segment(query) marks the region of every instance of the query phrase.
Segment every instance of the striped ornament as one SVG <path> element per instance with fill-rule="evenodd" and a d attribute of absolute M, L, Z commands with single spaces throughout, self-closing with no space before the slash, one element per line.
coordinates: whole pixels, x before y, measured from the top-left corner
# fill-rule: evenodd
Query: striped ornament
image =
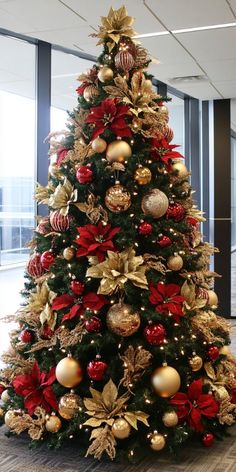
<path fill-rule="evenodd" d="M 164 131 L 164 134 L 165 138 L 169 144 L 173 139 L 174 135 L 173 129 L 167 126 Z"/>
<path fill-rule="evenodd" d="M 39 277 L 43 275 L 44 274 L 44 270 L 40 262 L 41 254 L 34 253 L 30 258 L 26 267 L 26 270 L 30 276 L 35 277 Z"/>
<path fill-rule="evenodd" d="M 44 235 L 48 233 L 49 232 L 47 228 L 47 227 L 49 224 L 49 218 L 47 217 L 45 217 L 41 219 L 36 228 L 35 231 L 40 234 Z"/>
<path fill-rule="evenodd" d="M 99 95 L 99 92 L 97 88 L 93 85 L 90 85 L 86 87 L 83 93 L 83 96 L 86 101 L 89 102 L 95 97 Z"/>
<path fill-rule="evenodd" d="M 197 295 L 196 293 L 198 299 L 201 299 L 208 300 L 209 296 L 208 291 L 207 289 L 200 287 L 199 287 L 197 291 Z"/>
<path fill-rule="evenodd" d="M 51 226 L 54 231 L 61 232 L 65 231 L 69 229 L 70 221 L 70 217 L 67 215 L 65 216 L 61 214 L 59 210 L 54 210 L 50 215 L 50 222 Z"/>
<path fill-rule="evenodd" d="M 119 69 L 121 69 L 125 71 L 126 72 L 133 68 L 135 61 L 132 55 L 127 51 L 120 51 L 116 54 L 115 59 L 115 66 Z"/>

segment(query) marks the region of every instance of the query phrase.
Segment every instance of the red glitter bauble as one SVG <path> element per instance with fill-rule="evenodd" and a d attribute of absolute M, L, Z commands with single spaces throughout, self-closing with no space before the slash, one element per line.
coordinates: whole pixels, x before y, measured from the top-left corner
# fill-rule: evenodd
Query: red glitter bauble
<path fill-rule="evenodd" d="M 100 319 L 97 317 L 94 316 L 88 319 L 84 322 L 85 327 L 88 332 L 91 333 L 99 332 L 101 329 L 102 324 Z"/>
<path fill-rule="evenodd" d="M 99 381 L 101 381 L 104 377 L 106 371 L 108 367 L 108 366 L 104 361 L 98 360 L 94 360 L 89 363 L 87 367 L 87 372 L 89 376 L 92 380 Z"/>
<path fill-rule="evenodd" d="M 139 226 L 138 230 L 141 235 L 150 235 L 152 232 L 153 228 L 152 224 L 151 224 L 147 222 L 142 222 Z"/>
<path fill-rule="evenodd" d="M 203 436 L 202 441 L 203 445 L 206 447 L 211 447 L 213 445 L 215 438 L 213 434 L 211 433 L 207 433 Z"/>
<path fill-rule="evenodd" d="M 167 219 L 171 218 L 172 219 L 177 222 L 183 220 L 183 219 L 185 216 L 185 210 L 183 206 L 179 203 L 173 203 L 175 204 L 170 204 L 167 210 L 166 215 Z"/>
<path fill-rule="evenodd" d="M 209 347 L 209 348 L 207 353 L 209 358 L 213 361 L 215 361 L 219 356 L 219 348 L 216 346 L 213 346 Z"/>
<path fill-rule="evenodd" d="M 61 232 L 65 231 L 69 229 L 70 221 L 70 217 L 67 215 L 62 215 L 59 210 L 54 210 L 50 215 L 50 224 L 54 231 Z"/>
<path fill-rule="evenodd" d="M 159 345 L 163 344 L 166 335 L 166 331 L 163 325 L 159 323 L 153 323 L 145 328 L 144 331 L 144 336 L 150 345 Z"/>
<path fill-rule="evenodd" d="M 30 276 L 31 275 L 33 277 L 39 277 L 43 275 L 44 273 L 44 269 L 41 263 L 41 254 L 34 253 L 30 258 L 27 265 L 26 270 Z"/>
<path fill-rule="evenodd" d="M 34 338 L 34 334 L 31 330 L 27 329 L 26 329 L 22 331 L 20 335 L 20 339 L 22 342 L 27 344 L 32 342 Z"/>
<path fill-rule="evenodd" d="M 172 241 L 168 236 L 164 236 L 162 237 L 158 240 L 158 244 L 162 247 L 166 247 L 171 245 L 172 243 Z"/>
<path fill-rule="evenodd" d="M 93 172 L 89 166 L 81 166 L 78 170 L 76 174 L 76 179 L 77 179 L 79 183 L 83 184 L 87 184 L 91 182 L 93 179 Z"/>
<path fill-rule="evenodd" d="M 72 280 L 70 287 L 72 291 L 74 294 L 79 296 L 82 295 L 85 289 L 85 284 L 77 280 Z"/>
<path fill-rule="evenodd" d="M 55 259 L 55 255 L 50 251 L 46 251 L 42 253 L 40 260 L 41 263 L 43 268 L 46 270 L 49 270 L 50 266 L 54 263 Z"/>

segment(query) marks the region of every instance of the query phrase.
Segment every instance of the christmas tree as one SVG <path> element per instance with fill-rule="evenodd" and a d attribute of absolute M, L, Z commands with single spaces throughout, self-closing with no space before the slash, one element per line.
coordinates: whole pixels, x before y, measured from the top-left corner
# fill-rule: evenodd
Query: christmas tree
<path fill-rule="evenodd" d="M 208 446 L 224 435 L 228 426 L 234 423 L 236 411 L 236 363 L 229 349 L 229 325 L 217 312 L 217 295 L 212 289 L 214 277 L 219 275 L 209 270 L 209 259 L 216 249 L 201 239 L 200 224 L 203 218 L 193 201 L 188 172 L 176 145 L 172 144 L 173 132 L 168 125 L 167 97 L 160 97 L 152 87 L 151 76 L 145 71 L 150 61 L 147 51 L 134 40 L 133 20 L 124 7 L 114 12 L 112 8 L 95 35 L 104 47 L 96 65 L 79 77 L 78 107 L 70 114 L 66 132 L 50 136 L 50 153 L 49 181 L 46 187 L 37 185 L 36 201 L 49 207 L 49 215 L 40 219 L 30 244 L 32 251 L 26 270 L 25 302 L 16 315 L 20 327 L 11 333 L 11 349 L 3 356 L 6 365 L 1 374 L 2 405 L 1 415 L 12 433 L 28 432 L 33 444 L 45 442 L 52 447 L 59 447 L 68 439 L 78 441 L 85 453 L 100 459 L 105 452 L 112 459 L 121 453 L 131 458 L 141 449 L 176 451 L 187 440 L 194 438 Z"/>

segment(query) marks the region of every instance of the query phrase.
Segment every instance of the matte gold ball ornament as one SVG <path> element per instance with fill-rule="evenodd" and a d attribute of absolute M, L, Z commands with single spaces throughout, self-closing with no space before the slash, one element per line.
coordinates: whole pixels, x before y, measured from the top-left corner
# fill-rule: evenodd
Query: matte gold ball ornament
<path fill-rule="evenodd" d="M 163 435 L 157 432 L 154 432 L 150 437 L 150 445 L 151 449 L 155 451 L 159 451 L 163 449 L 164 448 L 166 443 L 165 438 Z"/>
<path fill-rule="evenodd" d="M 178 423 L 178 417 L 177 413 L 173 410 L 174 411 L 165 412 L 162 418 L 163 424 L 167 427 L 173 427 L 177 425 Z"/>
<path fill-rule="evenodd" d="M 151 383 L 154 390 L 156 394 L 163 398 L 168 398 L 174 395 L 179 390 L 181 383 L 180 376 L 176 369 L 172 367 L 167 365 L 163 365 L 163 366 L 156 369 L 154 371 L 151 378 Z"/>
<path fill-rule="evenodd" d="M 131 427 L 129 423 L 123 418 L 117 418 L 114 422 L 112 426 L 112 432 L 115 438 L 120 439 L 125 439 L 128 437 L 129 437 L 131 431 Z"/>
<path fill-rule="evenodd" d="M 183 265 L 183 260 L 181 256 L 178 255 L 174 256 L 176 255 L 169 257 L 169 258 L 167 262 L 167 266 L 170 270 L 174 271 L 178 271 L 182 269 Z"/>
<path fill-rule="evenodd" d="M 79 362 L 71 357 L 72 356 L 67 356 L 58 363 L 56 367 L 56 373 L 55 371 L 56 377 L 58 382 L 65 387 L 70 388 L 72 388 L 79 384 L 82 380 L 82 370 Z"/>
<path fill-rule="evenodd" d="M 57 433 L 60 429 L 62 424 L 60 418 L 55 415 L 50 415 L 46 420 L 45 426 L 47 431 L 51 433 Z"/>
<path fill-rule="evenodd" d="M 103 153 L 106 149 L 107 148 L 107 144 L 105 140 L 99 137 L 98 137 L 92 141 L 92 148 L 95 152 L 99 153 Z"/>
<path fill-rule="evenodd" d="M 120 302 L 120 303 L 112 305 L 108 311 L 106 319 L 107 325 L 109 330 L 118 335 L 123 337 L 127 337 L 133 335 L 139 329 L 141 321 L 139 313 L 133 310 L 132 306 Z"/>
<path fill-rule="evenodd" d="M 126 141 L 122 140 L 115 140 L 108 145 L 106 152 L 106 157 L 108 161 L 108 162 L 112 163 L 113 162 L 123 162 L 132 155 L 132 150 L 130 146 Z"/>
<path fill-rule="evenodd" d="M 168 208 L 169 204 L 169 201 L 165 193 L 164 193 L 158 189 L 152 189 L 144 196 L 141 203 L 141 207 L 144 214 L 152 216 L 155 219 L 161 218 L 166 212 Z"/>
<path fill-rule="evenodd" d="M 177 171 L 177 174 L 178 178 L 184 178 L 188 176 L 188 170 L 184 163 L 180 161 L 174 161 L 174 164 L 172 166 L 172 171 L 175 172 Z"/>
<path fill-rule="evenodd" d="M 85 89 L 83 93 L 83 95 L 84 99 L 88 102 L 92 101 L 93 99 L 94 98 L 99 95 L 99 90 L 93 85 L 88 85 Z"/>
<path fill-rule="evenodd" d="M 80 406 L 81 400 L 79 396 L 73 393 L 68 393 L 66 394 L 60 398 L 59 404 L 58 411 L 61 417 L 67 420 L 71 420 L 79 410 Z"/>
<path fill-rule="evenodd" d="M 66 248 L 65 248 L 63 252 L 63 256 L 65 260 L 70 261 L 75 257 L 76 251 L 73 247 L 68 247 Z"/>
<path fill-rule="evenodd" d="M 98 73 L 98 78 L 102 83 L 110 81 L 113 79 L 113 74 L 114 76 L 112 69 L 106 66 L 103 66 Z"/>
<path fill-rule="evenodd" d="M 116 184 L 108 189 L 106 193 L 105 200 L 106 207 L 112 212 L 114 213 L 118 213 L 126 211 L 130 207 L 131 203 L 131 197 L 129 192 L 118 182 L 116 182 Z"/>
<path fill-rule="evenodd" d="M 207 293 L 208 291 L 208 304 L 212 306 L 217 306 L 218 304 L 218 297 L 216 293 L 212 290 L 208 290 Z"/>
<path fill-rule="evenodd" d="M 151 182 L 152 176 L 152 174 L 149 168 L 141 166 L 136 169 L 134 176 L 135 181 L 140 185 L 145 185 Z"/>
<path fill-rule="evenodd" d="M 194 356 L 193 357 L 189 359 L 189 364 L 192 370 L 193 371 L 195 372 L 200 370 L 201 369 L 203 365 L 203 361 L 201 357 L 196 355 Z"/>

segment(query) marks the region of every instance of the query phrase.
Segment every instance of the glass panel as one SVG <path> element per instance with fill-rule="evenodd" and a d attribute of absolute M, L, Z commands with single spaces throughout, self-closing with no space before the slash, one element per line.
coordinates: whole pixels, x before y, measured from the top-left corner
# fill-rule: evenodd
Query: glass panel
<path fill-rule="evenodd" d="M 25 247 L 32 234 L 32 230 L 34 226 L 35 207 L 33 198 L 35 162 L 35 46 L 26 42 L 12 38 L 0 36 L 0 55 L 1 59 L 0 74 L 0 202 L 0 265 L 13 264 L 27 260 L 28 249 Z"/>
<path fill-rule="evenodd" d="M 231 272 L 231 313 L 234 317 L 236 313 L 236 138 L 231 138 Z"/>
<path fill-rule="evenodd" d="M 184 155 L 184 100 L 176 96 L 171 94 L 168 92 L 167 94 L 170 99 L 171 97 L 171 101 L 167 102 L 167 106 L 169 110 L 169 126 L 173 129 L 174 133 L 174 137 L 173 142 L 174 144 L 178 144 L 179 146 L 177 150 L 182 154 Z"/>

